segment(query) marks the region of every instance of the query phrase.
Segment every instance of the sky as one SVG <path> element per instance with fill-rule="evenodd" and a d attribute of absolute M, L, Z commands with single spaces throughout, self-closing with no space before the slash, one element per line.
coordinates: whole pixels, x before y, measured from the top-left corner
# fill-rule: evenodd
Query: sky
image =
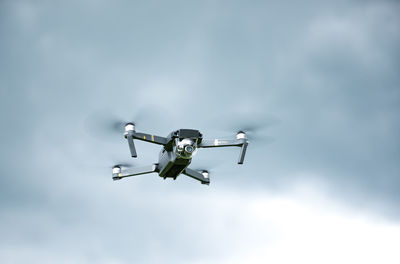
<path fill-rule="evenodd" d="M 160 1 L 19 1 L 1 0 L 0 5 L 0 263 L 194 263 L 400 263 L 396 245 L 400 245 L 400 71 L 400 3 L 396 1 Z M 179 128 L 199 129 L 206 138 L 233 138 L 239 128 L 260 123 L 263 127 L 251 138 L 244 165 L 236 165 L 240 149 L 200 149 L 193 161 L 193 168 L 210 169 L 211 184 L 206 186 L 185 176 L 165 181 L 156 174 L 134 177 L 115 182 L 111 181 L 111 166 L 121 162 L 130 162 L 137 167 L 157 162 L 159 146 L 136 141 L 138 159 L 132 160 L 122 133 L 110 133 L 108 123 L 114 119 L 137 122 L 136 130 L 164 136 Z"/>

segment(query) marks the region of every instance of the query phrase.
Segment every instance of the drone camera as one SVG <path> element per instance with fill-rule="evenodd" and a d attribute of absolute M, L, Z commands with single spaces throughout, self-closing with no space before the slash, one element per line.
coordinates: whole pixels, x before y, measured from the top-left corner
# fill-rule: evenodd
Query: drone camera
<path fill-rule="evenodd" d="M 190 145 L 188 145 L 185 147 L 185 151 L 188 153 L 193 153 L 194 149 L 194 147 Z"/>
<path fill-rule="evenodd" d="M 178 157 L 185 159 L 190 159 L 196 152 L 196 144 L 192 139 L 188 139 L 186 138 L 184 139 L 179 141 L 178 139 L 177 141 L 176 148 L 175 153 L 176 153 Z"/>

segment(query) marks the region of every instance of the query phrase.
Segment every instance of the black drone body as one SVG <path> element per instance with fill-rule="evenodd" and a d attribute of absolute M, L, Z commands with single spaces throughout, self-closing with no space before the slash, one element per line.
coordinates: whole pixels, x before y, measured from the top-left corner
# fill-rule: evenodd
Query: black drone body
<path fill-rule="evenodd" d="M 136 150 L 133 139 L 136 139 L 164 146 L 160 152 L 158 162 L 144 167 L 134 168 L 128 171 L 122 172 L 119 165 L 114 166 L 112 171 L 113 179 L 118 180 L 127 177 L 156 172 L 165 179 L 170 178 L 176 179 L 181 173 L 197 180 L 204 184 L 208 185 L 210 181 L 208 171 L 203 170 L 201 172 L 188 168 L 192 160 L 193 155 L 195 154 L 198 148 L 204 148 L 223 147 L 236 146 L 241 148 L 238 164 L 243 164 L 248 142 L 246 135 L 242 130 L 237 133 L 236 139 L 232 140 L 222 140 L 218 139 L 208 140 L 204 140 L 201 133 L 197 130 L 189 129 L 180 129 L 172 132 L 166 137 L 162 137 L 144 133 L 136 132 L 135 127 L 133 123 L 126 123 L 124 136 L 128 142 L 131 155 L 133 158 L 137 158 Z"/>

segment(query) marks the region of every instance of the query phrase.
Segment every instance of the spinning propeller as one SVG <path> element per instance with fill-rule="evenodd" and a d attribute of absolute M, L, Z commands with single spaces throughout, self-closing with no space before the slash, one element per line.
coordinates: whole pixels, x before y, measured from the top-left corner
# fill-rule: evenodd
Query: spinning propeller
<path fill-rule="evenodd" d="M 225 121 L 222 129 L 216 129 L 222 131 L 226 133 L 228 132 L 237 131 L 237 135 L 244 133 L 246 138 L 250 141 L 257 141 L 257 144 L 269 142 L 273 139 L 267 135 L 267 129 L 278 124 L 279 123 L 278 119 L 267 117 L 263 113 L 255 114 L 254 113 L 248 116 L 243 114 L 238 114 L 234 119 L 230 118 L 225 118 L 226 122 Z"/>

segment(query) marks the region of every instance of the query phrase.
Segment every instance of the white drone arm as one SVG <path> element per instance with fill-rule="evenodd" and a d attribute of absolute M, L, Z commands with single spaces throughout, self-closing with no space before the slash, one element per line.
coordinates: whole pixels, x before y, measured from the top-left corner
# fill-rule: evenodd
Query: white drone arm
<path fill-rule="evenodd" d="M 223 139 L 223 140 L 219 139 L 209 140 L 202 140 L 202 141 L 198 147 L 201 148 L 206 148 L 225 147 L 230 147 L 232 146 L 241 147 L 241 151 L 239 157 L 238 164 L 243 164 L 244 158 L 246 153 L 247 145 L 248 147 L 248 142 L 244 132 L 241 131 L 237 134 L 236 138 L 238 139 L 234 140 L 227 140 Z"/>
<path fill-rule="evenodd" d="M 133 123 L 127 123 L 125 126 L 125 131 L 124 136 L 127 140 L 129 145 L 130 153 L 131 151 L 131 156 L 135 158 L 137 157 L 137 155 L 133 139 L 135 139 L 161 145 L 165 145 L 167 144 L 167 140 L 166 138 L 150 134 L 143 133 L 135 131 L 135 127 Z"/>
<path fill-rule="evenodd" d="M 152 164 L 152 165 L 136 168 L 127 170 L 127 171 L 122 172 L 120 167 L 119 166 L 115 166 L 113 169 L 112 173 L 113 177 L 113 180 L 119 180 L 126 177 L 136 176 L 149 173 L 156 172 L 158 171 L 157 164 Z"/>
<path fill-rule="evenodd" d="M 209 176 L 208 177 L 209 173 L 207 171 L 199 172 L 195 170 L 188 168 L 186 168 L 182 173 L 190 177 L 199 181 L 203 184 L 204 184 L 208 185 L 210 183 Z"/>

